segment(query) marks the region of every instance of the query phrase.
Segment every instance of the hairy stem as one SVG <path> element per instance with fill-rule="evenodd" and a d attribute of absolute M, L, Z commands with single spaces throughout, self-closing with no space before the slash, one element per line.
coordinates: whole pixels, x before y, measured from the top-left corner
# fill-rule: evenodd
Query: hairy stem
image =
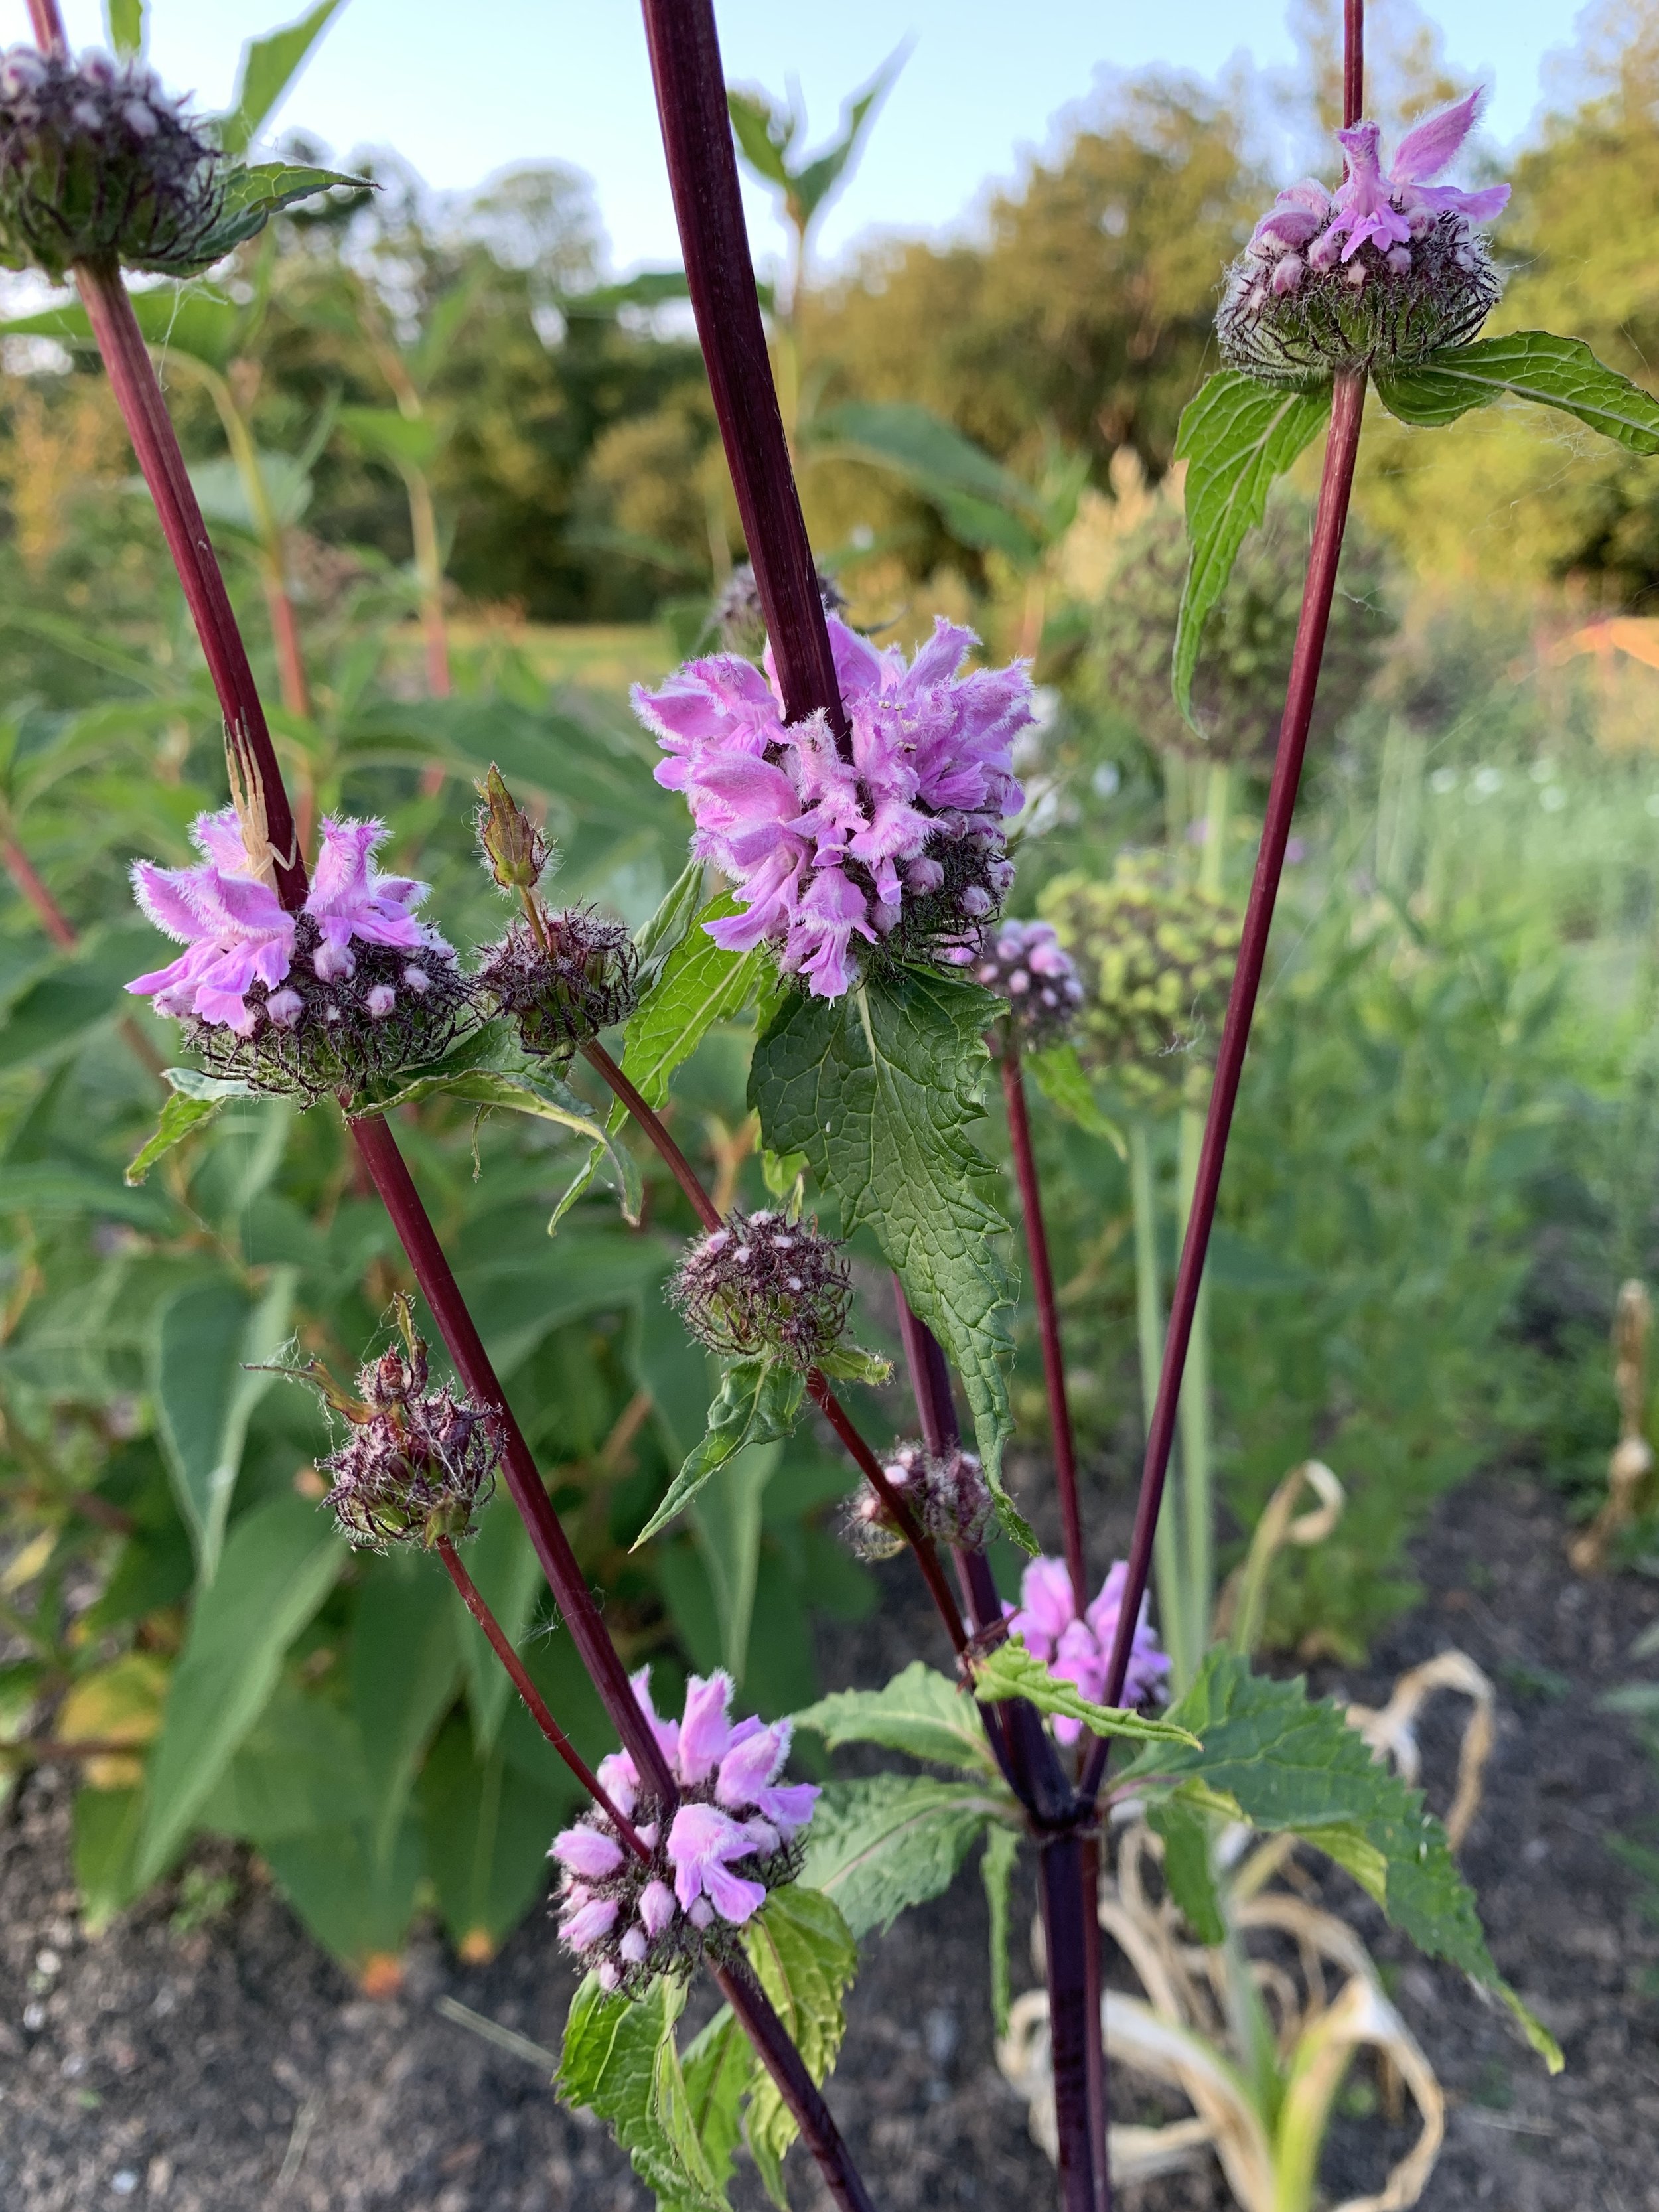
<path fill-rule="evenodd" d="M 440 1537 L 435 1547 L 460 1598 L 489 1643 L 533 1722 L 582 1787 L 605 1814 L 630 1850 L 643 1861 L 650 1856 L 646 1845 L 572 1745 L 528 1674 L 511 1642 L 471 1577 L 449 1537 Z"/>
<path fill-rule="evenodd" d="M 1125 1591 L 1103 1697 L 1108 1705 L 1119 1702 L 1127 1672 L 1133 1636 L 1149 1572 L 1182 1379 L 1231 1127 L 1300 778 L 1352 489 L 1365 392 L 1364 374 L 1345 373 L 1335 380 L 1332 416 L 1302 607 L 1274 769 L 1195 1172 L 1194 1194 L 1177 1271 L 1162 1370 L 1151 1425 Z M 1102 1741 L 1091 1753 L 1084 1784 L 1087 1795 L 1097 1790 L 1108 1747 Z"/>
<path fill-rule="evenodd" d="M 1087 1602 L 1086 1569 L 1073 1429 L 1066 1389 L 1062 1340 L 1017 1037 L 1010 1022 L 1001 1046 L 1000 1066 L 1012 1150 L 1020 1195 L 1037 1316 L 1066 1563 L 1077 1612 L 1080 1617 Z"/>
<path fill-rule="evenodd" d="M 842 2212 L 874 2212 L 873 2203 L 836 2123 L 788 2033 L 762 1987 L 745 1966 L 715 1968 L 715 1978 L 796 2121 L 803 2140 L 815 2159 L 831 2197 Z"/>

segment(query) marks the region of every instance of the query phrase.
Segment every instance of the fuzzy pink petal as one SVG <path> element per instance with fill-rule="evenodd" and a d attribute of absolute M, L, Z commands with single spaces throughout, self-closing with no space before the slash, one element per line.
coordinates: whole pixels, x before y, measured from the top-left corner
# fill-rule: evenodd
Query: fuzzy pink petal
<path fill-rule="evenodd" d="M 701 1782 L 714 1770 L 726 1748 L 729 1735 L 728 1712 L 734 1686 L 729 1675 L 719 1670 L 707 1680 L 693 1675 L 688 1683 L 678 1745 L 678 1770 L 681 1781 L 689 1786 Z"/>
<path fill-rule="evenodd" d="M 1389 174 L 1395 185 L 1422 183 L 1439 174 L 1460 150 L 1475 123 L 1485 90 L 1479 87 L 1459 101 L 1414 127 L 1400 143 Z"/>
<path fill-rule="evenodd" d="M 195 870 L 162 870 L 148 862 L 139 860 L 132 866 L 131 878 L 136 902 L 149 920 L 166 934 L 182 943 L 190 944 L 204 934 L 204 925 L 186 895 L 186 888 L 202 872 Z"/>
<path fill-rule="evenodd" d="M 727 1751 L 720 1762 L 716 1796 L 719 1803 L 733 1810 L 745 1809 L 757 1802 L 757 1793 L 772 1782 L 786 1759 L 791 1741 L 791 1726 L 786 1719 L 758 1731 Z"/>
<path fill-rule="evenodd" d="M 594 1828 L 579 1824 L 556 1835 L 550 1855 L 574 1875 L 596 1881 L 614 1872 L 623 1863 L 623 1848 L 617 1840 Z"/>
<path fill-rule="evenodd" d="M 191 841 L 211 865 L 226 872 L 247 874 L 251 866 L 234 806 L 228 806 L 213 812 L 204 812 L 195 818 L 191 830 Z"/>

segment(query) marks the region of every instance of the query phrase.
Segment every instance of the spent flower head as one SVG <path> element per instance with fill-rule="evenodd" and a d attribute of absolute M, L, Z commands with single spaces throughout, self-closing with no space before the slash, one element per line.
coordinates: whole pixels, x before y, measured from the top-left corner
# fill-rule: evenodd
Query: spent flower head
<path fill-rule="evenodd" d="M 254 1089 L 314 1099 L 328 1092 L 353 1096 L 368 1081 L 440 1057 L 471 1015 L 471 998 L 449 945 L 416 914 L 428 887 L 411 879 L 381 874 L 372 858 L 386 831 L 380 822 L 325 819 L 307 898 L 298 915 L 287 912 L 262 869 L 249 858 L 234 807 L 199 817 L 191 832 L 202 863 L 174 871 L 139 861 L 132 870 L 136 898 L 150 921 L 187 948 L 176 960 L 129 983 L 128 991 L 153 998 L 159 1012 L 186 1023 L 191 1044 L 213 1073 L 245 1080 Z"/>
<path fill-rule="evenodd" d="M 661 1973 L 685 1974 L 702 1956 L 721 1965 L 741 1956 L 741 1932 L 772 1890 L 794 1879 L 801 1860 L 800 1839 L 820 1793 L 815 1785 L 779 1781 L 791 1741 L 792 1723 L 729 1718 L 734 1685 L 726 1673 L 690 1679 L 681 1721 L 659 1719 L 651 1703 L 648 1668 L 632 1677 L 635 1694 L 656 1736 L 677 1785 L 679 1801 L 672 1814 L 643 1792 L 633 1757 L 621 1751 L 599 1762 L 597 1779 L 647 1849 L 643 1859 L 625 1843 L 609 1816 L 598 1806 L 555 1838 L 550 1855 L 562 1868 L 560 1936 L 607 1991 L 641 1994 Z"/>
<path fill-rule="evenodd" d="M 1103 882 L 1077 872 L 1062 875 L 1046 885 L 1038 903 L 1076 964 L 1085 990 L 1077 1031 L 1079 1054 L 1086 1064 L 1109 1074 L 1143 1111 L 1163 1111 L 1178 1100 L 1189 1057 L 1218 1032 L 1239 948 L 1240 918 L 1230 904 L 1176 877 L 1157 855 L 1119 854 L 1111 879 Z"/>
<path fill-rule="evenodd" d="M 1050 922 L 1009 919 L 987 939 L 975 971 L 975 980 L 1008 1002 L 1008 1018 L 1023 1046 L 1036 1050 L 1062 1042 L 1071 1032 L 1085 994 L 1075 965 Z"/>
<path fill-rule="evenodd" d="M 953 1549 L 981 1550 L 994 1513 L 994 1500 L 978 1455 L 958 1448 L 935 1457 L 921 1442 L 907 1442 L 894 1448 L 882 1470 L 925 1534 Z M 850 1498 L 843 1514 L 842 1530 L 853 1551 L 872 1562 L 892 1556 L 903 1547 L 905 1537 L 884 1497 L 868 1483 Z"/>
<path fill-rule="evenodd" d="M 1499 297 L 1502 284 L 1476 227 L 1494 219 L 1510 198 L 1506 184 L 1470 192 L 1433 183 L 1457 155 L 1474 123 L 1481 96 L 1478 90 L 1406 134 L 1384 175 L 1377 125 L 1364 120 L 1338 134 L 1346 161 L 1346 177 L 1334 192 L 1308 179 L 1281 192 L 1230 271 L 1218 322 L 1223 355 L 1228 364 L 1269 381 L 1298 383 L 1327 378 L 1340 371 L 1407 368 L 1438 349 L 1473 340 Z"/>
<path fill-rule="evenodd" d="M 76 262 L 111 264 L 175 275 L 190 274 L 216 257 L 210 244 L 224 209 L 226 156 L 141 62 L 118 62 L 96 51 L 71 58 L 22 44 L 0 52 L 0 266 L 38 269 L 60 280 Z"/>
<path fill-rule="evenodd" d="M 840 743 L 822 715 L 786 726 L 776 691 L 750 663 L 727 654 L 690 662 L 656 694 L 635 689 L 635 707 L 669 756 L 655 770 L 658 782 L 686 793 L 696 830 L 692 849 L 731 878 L 744 912 L 704 925 L 718 945 L 741 951 L 767 943 L 813 995 L 833 999 L 851 988 L 863 960 L 884 956 L 969 965 L 1012 878 L 1002 824 L 1024 802 L 1012 768 L 1011 744 L 1031 718 L 1026 667 L 960 673 L 974 635 L 942 620 L 909 665 L 898 649 L 882 651 L 832 617 L 828 625 L 850 734 Z"/>
<path fill-rule="evenodd" d="M 1044 1557 L 1030 1560 L 1023 1571 L 1019 1607 L 1005 1602 L 1003 1609 L 1010 1632 L 1021 1635 L 1029 1649 L 1057 1676 L 1073 1682 L 1085 1699 L 1101 1701 L 1128 1573 L 1125 1561 L 1114 1564 L 1096 1598 L 1079 1614 L 1068 1567 L 1063 1559 Z M 1132 1709 L 1152 1698 L 1162 1698 L 1170 1664 L 1147 1620 L 1147 1600 L 1143 1596 L 1122 1694 L 1125 1707 Z M 1060 1715 L 1052 1721 L 1055 1735 L 1061 1743 L 1074 1744 L 1083 1729 L 1080 1722 Z"/>
<path fill-rule="evenodd" d="M 839 1243 L 818 1233 L 815 1224 L 793 1220 L 780 1212 L 730 1212 L 722 1225 L 690 1245 L 670 1285 L 669 1294 L 693 1334 L 713 1351 L 728 1357 L 750 1357 L 771 1352 L 803 1372 L 826 1357 L 842 1337 L 851 1299 L 850 1275 Z"/>
<path fill-rule="evenodd" d="M 334 1510 L 340 1530 L 356 1547 L 384 1551 L 394 1543 L 418 1542 L 429 1548 L 441 1537 L 458 1542 L 474 1533 L 474 1514 L 490 1497 L 503 1443 L 501 1416 L 495 1408 L 482 1407 L 446 1385 L 431 1388 L 427 1344 L 414 1328 L 410 1301 L 401 1294 L 393 1303 L 399 1340 L 359 1369 L 356 1396 L 341 1389 L 318 1361 L 289 1372 L 313 1386 L 347 1428 L 343 1441 L 319 1467 L 333 1479 L 325 1502 Z"/>

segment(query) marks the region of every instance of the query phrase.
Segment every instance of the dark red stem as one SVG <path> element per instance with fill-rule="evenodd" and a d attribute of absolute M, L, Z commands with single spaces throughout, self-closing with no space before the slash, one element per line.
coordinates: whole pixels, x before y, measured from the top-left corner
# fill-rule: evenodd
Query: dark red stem
<path fill-rule="evenodd" d="M 1082 1617 L 1087 1602 L 1086 1572 L 1073 1437 L 1066 1389 L 1062 1341 L 1017 1039 L 1010 1021 L 1002 1046 L 1000 1065 L 1012 1156 L 1020 1196 L 1037 1315 L 1066 1562 L 1078 1615 Z"/>
<path fill-rule="evenodd" d="M 78 942 L 78 934 L 33 867 L 20 844 L 9 836 L 0 837 L 0 858 L 21 895 L 30 904 L 45 931 L 61 950 L 72 950 Z"/>
<path fill-rule="evenodd" d="M 811 2076 L 793 2039 L 760 1984 L 745 1966 L 714 1968 L 715 1979 L 793 2116 L 834 2202 L 846 2212 L 874 2212 L 874 2205 L 826 2103 Z"/>
<path fill-rule="evenodd" d="M 1089 1954 L 1098 1941 L 1092 1911 L 1084 1914 L 1083 1839 L 1075 1828 L 1040 1838 L 1038 1855 L 1039 1897 L 1044 1932 L 1061 2200 L 1066 2212 L 1096 2212 L 1111 2202 L 1104 2133 L 1095 2131 L 1091 2082 L 1099 2039 L 1088 2033 L 1091 2001 L 1098 2021 L 1097 1975 L 1090 1972 Z"/>
<path fill-rule="evenodd" d="M 448 1537 L 440 1537 L 435 1547 L 461 1600 L 486 1637 L 535 1723 L 574 1777 L 603 1810 L 630 1850 L 643 1861 L 650 1856 L 647 1847 L 562 1729 L 523 1665 L 512 1644 L 480 1593 Z"/>
<path fill-rule="evenodd" d="M 594 1039 L 583 1045 L 582 1052 L 651 1140 L 707 1231 L 712 1232 L 720 1229 L 722 1217 L 702 1182 L 657 1113 L 651 1108 L 617 1062 Z"/>
<path fill-rule="evenodd" d="M 811 549 L 799 501 L 774 383 L 747 237 L 712 0 L 642 0 L 664 146 L 691 299 L 720 428 L 784 701 L 786 720 L 795 722 L 823 711 L 842 738 L 847 727 Z"/>
<path fill-rule="evenodd" d="M 1344 13 L 1345 46 L 1344 56 L 1344 128 L 1349 128 L 1360 120 L 1364 112 L 1364 0 L 1345 0 Z"/>
<path fill-rule="evenodd" d="M 1272 783 L 1205 1123 L 1192 1200 L 1175 1284 L 1159 1383 L 1151 1422 L 1126 1583 L 1102 1699 L 1108 1705 L 1121 1702 L 1135 1626 L 1151 1569 L 1153 1540 L 1172 1443 L 1184 1369 L 1236 1102 L 1299 782 L 1352 484 L 1365 390 L 1363 373 L 1338 376 L 1310 560 Z M 1083 1790 L 1090 1799 L 1097 1793 L 1109 1748 L 1103 1739 L 1091 1750 Z"/>
<path fill-rule="evenodd" d="M 357 1150 L 394 1225 L 455 1368 L 468 1394 L 479 1405 L 497 1408 L 504 1432 L 503 1475 L 587 1671 L 637 1768 L 644 1789 L 666 1804 L 675 1801 L 677 1788 L 660 1747 L 638 1701 L 497 1377 L 391 1130 L 377 1115 L 349 1123 Z"/>

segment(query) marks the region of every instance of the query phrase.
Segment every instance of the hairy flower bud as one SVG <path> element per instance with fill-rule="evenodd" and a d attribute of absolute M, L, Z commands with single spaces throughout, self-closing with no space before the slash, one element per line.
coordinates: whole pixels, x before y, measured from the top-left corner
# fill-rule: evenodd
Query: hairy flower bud
<path fill-rule="evenodd" d="M 477 815 L 477 834 L 485 864 L 498 888 L 526 894 L 535 890 L 548 866 L 551 851 L 545 834 L 514 801 L 498 768 L 493 763 L 483 782 L 477 787 L 484 802 Z"/>
<path fill-rule="evenodd" d="M 1073 962 L 1060 944 L 1054 927 L 1048 922 L 1009 920 L 985 941 L 975 974 L 976 981 L 1007 1001 L 1009 1017 L 1022 1045 L 1038 1051 L 1068 1036 L 1085 994 Z"/>
<path fill-rule="evenodd" d="M 628 1018 L 637 997 L 638 954 L 633 939 L 623 925 L 606 921 L 591 908 L 574 908 L 537 915 L 544 942 L 528 916 L 515 921 L 504 938 L 481 950 L 475 984 L 481 999 L 516 1024 L 523 1047 L 528 1054 L 568 1058 L 580 1045 Z"/>
<path fill-rule="evenodd" d="M 225 208 L 225 156 L 143 65 L 89 52 L 76 59 L 21 45 L 0 54 L 0 266 L 34 267 L 61 279 L 75 262 L 122 263 L 130 268 L 182 275 L 204 266 L 203 252 Z"/>
<path fill-rule="evenodd" d="M 907 1505 L 924 1534 L 954 1549 L 981 1550 L 993 1518 L 994 1501 L 978 1456 L 958 1448 L 935 1458 L 918 1442 L 896 1446 L 882 1469 L 889 1482 Z M 875 1561 L 895 1554 L 906 1540 L 884 1496 L 868 1484 L 849 1500 L 842 1521 L 842 1531 L 853 1550 L 864 1559 Z"/>
<path fill-rule="evenodd" d="M 851 1296 L 850 1277 L 839 1245 L 805 1224 L 791 1224 L 782 1213 L 762 1209 L 752 1213 L 732 1212 L 723 1225 L 690 1247 L 668 1290 L 693 1334 L 711 1349 L 727 1357 L 748 1357 L 772 1351 L 803 1372 L 828 1355 L 845 1327 Z"/>
<path fill-rule="evenodd" d="M 1120 855 L 1111 879 L 1104 884 L 1076 873 L 1058 877 L 1046 887 L 1038 902 L 1077 965 L 1085 992 L 1078 1028 L 1079 1050 L 1086 1063 L 1109 1073 L 1142 1111 L 1163 1111 L 1177 1100 L 1188 1057 L 1218 1030 L 1238 951 L 1240 920 L 1226 902 L 1176 879 L 1154 856 Z"/>
<path fill-rule="evenodd" d="M 796 1878 L 802 1856 L 801 1837 L 819 1795 L 817 1786 L 779 1782 L 792 1738 L 790 1722 L 730 1721 L 732 1682 L 723 1672 L 688 1682 L 683 1720 L 659 1720 L 651 1704 L 648 1668 L 633 1676 L 634 1692 L 659 1741 L 677 1785 L 678 1802 L 672 1813 L 643 1794 L 634 1759 L 623 1751 L 600 1761 L 597 1779 L 647 1850 L 636 1852 L 603 1809 L 596 1807 L 556 1838 L 550 1854 L 562 1869 L 560 1936 L 606 1990 L 640 1996 L 661 1974 L 686 1975 L 702 1958 L 719 1966 L 742 1956 L 741 1930 L 775 1889 Z"/>

